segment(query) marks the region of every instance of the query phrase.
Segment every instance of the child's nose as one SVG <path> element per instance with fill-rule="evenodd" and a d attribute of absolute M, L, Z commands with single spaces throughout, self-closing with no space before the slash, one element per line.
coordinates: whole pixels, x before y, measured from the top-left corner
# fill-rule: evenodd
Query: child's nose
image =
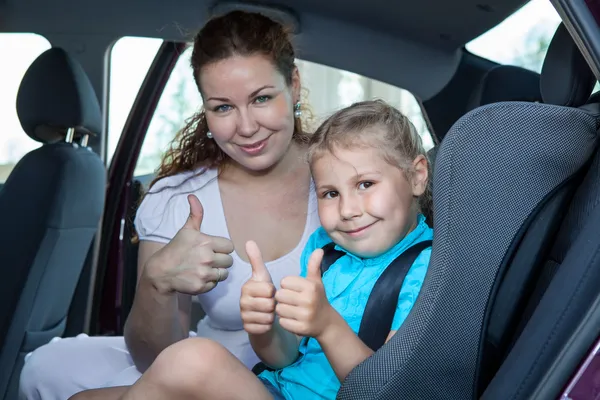
<path fill-rule="evenodd" d="M 362 214 L 362 206 L 358 197 L 359 196 L 340 196 L 340 217 L 344 220 L 349 220 L 358 217 Z"/>

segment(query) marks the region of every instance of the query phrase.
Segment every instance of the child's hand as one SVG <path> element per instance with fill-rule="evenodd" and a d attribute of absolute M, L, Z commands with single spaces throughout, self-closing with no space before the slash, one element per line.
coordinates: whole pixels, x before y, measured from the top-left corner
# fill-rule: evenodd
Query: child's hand
<path fill-rule="evenodd" d="M 336 311 L 331 307 L 325 294 L 321 276 L 320 267 L 323 255 L 323 249 L 316 249 L 309 259 L 306 278 L 292 276 L 284 278 L 281 282 L 281 289 L 274 295 L 277 301 L 276 312 L 279 317 L 279 324 L 285 329 L 297 335 L 318 338 L 326 329 L 332 319 L 332 312 Z"/>
<path fill-rule="evenodd" d="M 250 334 L 259 335 L 269 332 L 272 328 L 275 316 L 275 286 L 273 285 L 271 277 L 263 261 L 261 253 L 256 243 L 249 240 L 246 244 L 246 252 L 252 267 L 252 277 L 242 287 L 240 302 L 241 317 L 245 331 Z"/>

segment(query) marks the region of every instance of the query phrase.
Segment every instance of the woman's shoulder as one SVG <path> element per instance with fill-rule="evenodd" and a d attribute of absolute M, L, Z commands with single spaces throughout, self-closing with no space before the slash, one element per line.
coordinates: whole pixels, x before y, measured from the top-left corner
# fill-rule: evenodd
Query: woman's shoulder
<path fill-rule="evenodd" d="M 209 183 L 217 177 L 217 171 L 213 169 L 197 169 L 195 170 L 185 171 L 161 178 L 154 183 L 148 190 L 146 196 L 153 196 L 165 192 L 172 194 L 182 193 L 191 191 L 195 191 Z"/>
<path fill-rule="evenodd" d="M 145 239 L 167 243 L 184 224 L 189 212 L 187 194 L 195 194 L 203 204 L 212 182 L 216 181 L 217 174 L 216 170 L 197 170 L 183 172 L 160 179 L 151 186 L 146 193 L 137 211 L 134 223 L 141 241 Z"/>
<path fill-rule="evenodd" d="M 147 191 L 138 212 L 144 212 L 150 206 L 168 207 L 170 202 L 181 197 L 187 203 L 187 194 L 194 194 L 198 195 L 209 188 L 211 182 L 216 181 L 217 174 L 215 170 L 195 170 L 193 171 L 186 171 L 162 178 L 156 181 Z"/>

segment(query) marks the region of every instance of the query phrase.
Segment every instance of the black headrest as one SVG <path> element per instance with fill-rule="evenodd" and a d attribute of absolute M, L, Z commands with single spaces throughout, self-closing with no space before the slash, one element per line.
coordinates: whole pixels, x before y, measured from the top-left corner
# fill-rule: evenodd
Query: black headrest
<path fill-rule="evenodd" d="M 596 103 L 600 103 L 600 91 L 598 91 L 592 94 L 587 102 L 587 103 L 591 104 Z"/>
<path fill-rule="evenodd" d="M 544 62 L 541 74 L 541 91 L 544 102 L 550 104 L 578 107 L 586 103 L 592 92 L 596 79 L 589 66 L 568 31 L 564 24 L 560 24 L 549 46 Z"/>
<path fill-rule="evenodd" d="M 540 81 L 539 74 L 529 70 L 519 67 L 507 65 L 501 65 L 493 68 L 486 73 L 476 88 L 471 97 L 468 104 L 467 111 L 470 111 L 478 107 L 492 103 L 508 101 L 530 101 L 528 102 L 542 101 L 540 89 Z"/>
<path fill-rule="evenodd" d="M 88 77 L 80 64 L 63 49 L 54 47 L 48 50 L 40 55 L 31 65 L 26 72 L 19 87 L 16 105 L 19 118 L 23 129 L 32 139 L 44 143 L 50 143 L 63 140 L 68 128 L 76 128 L 75 136 L 88 135 L 100 135 L 102 127 L 102 118 L 100 106 L 96 94 Z"/>

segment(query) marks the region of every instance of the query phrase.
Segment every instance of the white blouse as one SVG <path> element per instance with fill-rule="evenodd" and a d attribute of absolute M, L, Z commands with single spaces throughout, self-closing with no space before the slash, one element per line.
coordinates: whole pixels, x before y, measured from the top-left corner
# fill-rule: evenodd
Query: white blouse
<path fill-rule="evenodd" d="M 209 235 L 230 238 L 227 227 L 220 194 L 216 170 L 208 170 L 203 173 L 195 176 L 199 171 L 192 171 L 161 179 L 150 190 L 139 207 L 135 220 L 135 224 L 140 240 L 168 243 L 185 223 L 189 214 L 188 194 L 195 194 L 203 205 L 204 213 L 201 231 Z M 251 266 L 237 255 L 235 251 L 232 255 L 234 261 L 229 270 L 228 278 L 211 291 L 197 296 L 206 315 L 197 325 L 197 335 L 215 340 L 222 344 L 250 368 L 258 362 L 258 358 L 252 349 L 246 333 L 243 328 L 240 312 L 239 302 L 242 285 L 251 277 Z M 290 253 L 275 260 L 265 263 L 277 288 L 282 278 L 291 275 L 298 275 L 300 271 L 300 256 L 309 237 L 320 225 L 317 208 L 317 202 L 313 184 L 311 185 L 305 229 L 299 243 Z"/>

